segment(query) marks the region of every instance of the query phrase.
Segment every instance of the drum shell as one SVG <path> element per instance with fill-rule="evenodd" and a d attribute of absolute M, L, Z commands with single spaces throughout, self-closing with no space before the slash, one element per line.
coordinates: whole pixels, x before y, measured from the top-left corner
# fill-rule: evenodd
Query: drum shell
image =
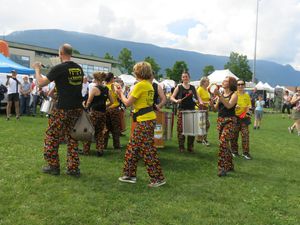
<path fill-rule="evenodd" d="M 206 134 L 206 110 L 187 110 L 179 112 L 182 113 L 182 124 L 183 130 L 182 134 L 185 135 L 191 136 L 204 135 Z"/>
<path fill-rule="evenodd" d="M 47 114 L 51 114 L 52 110 L 54 106 L 54 101 L 45 99 L 46 100 L 43 100 L 40 110 L 40 112 L 43 112 Z"/>

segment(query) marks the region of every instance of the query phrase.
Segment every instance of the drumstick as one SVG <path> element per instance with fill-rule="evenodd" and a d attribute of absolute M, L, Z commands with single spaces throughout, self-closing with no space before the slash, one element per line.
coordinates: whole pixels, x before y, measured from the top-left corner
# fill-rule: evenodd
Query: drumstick
<path fill-rule="evenodd" d="M 187 98 L 192 95 L 192 93 L 188 93 L 186 96 L 181 99 L 181 101 L 185 100 Z"/>

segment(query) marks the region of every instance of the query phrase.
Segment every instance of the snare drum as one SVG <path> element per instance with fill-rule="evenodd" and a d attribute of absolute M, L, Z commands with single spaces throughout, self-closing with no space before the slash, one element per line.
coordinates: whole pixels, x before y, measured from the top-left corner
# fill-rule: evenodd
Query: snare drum
<path fill-rule="evenodd" d="M 206 110 L 184 110 L 186 111 L 181 111 L 182 115 L 182 122 L 183 130 L 182 134 L 185 135 L 191 136 L 204 135 L 206 134 Z"/>
<path fill-rule="evenodd" d="M 40 110 L 40 112 L 43 112 L 47 114 L 51 114 L 52 110 L 54 106 L 54 102 L 52 100 L 48 100 L 47 99 L 43 100 Z"/>

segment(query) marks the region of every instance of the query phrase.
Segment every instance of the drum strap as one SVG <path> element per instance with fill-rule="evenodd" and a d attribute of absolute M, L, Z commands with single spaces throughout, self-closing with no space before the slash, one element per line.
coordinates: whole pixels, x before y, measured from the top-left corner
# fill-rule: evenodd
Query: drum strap
<path fill-rule="evenodd" d="M 143 115 L 152 111 L 154 111 L 153 106 L 151 106 L 149 107 L 141 108 L 140 110 L 134 113 L 133 112 L 132 118 L 133 116 L 133 121 L 136 122 L 137 122 L 137 117 Z"/>

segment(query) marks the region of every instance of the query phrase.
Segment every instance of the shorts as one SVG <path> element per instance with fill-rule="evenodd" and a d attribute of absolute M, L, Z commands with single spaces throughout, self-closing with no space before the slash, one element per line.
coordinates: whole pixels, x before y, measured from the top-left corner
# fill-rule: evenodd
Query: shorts
<path fill-rule="evenodd" d="M 8 101 L 14 102 L 19 101 L 19 93 L 10 93 L 12 94 L 8 94 Z"/>
<path fill-rule="evenodd" d="M 255 110 L 255 119 L 257 120 L 261 120 L 263 116 L 263 111 L 261 110 Z"/>

